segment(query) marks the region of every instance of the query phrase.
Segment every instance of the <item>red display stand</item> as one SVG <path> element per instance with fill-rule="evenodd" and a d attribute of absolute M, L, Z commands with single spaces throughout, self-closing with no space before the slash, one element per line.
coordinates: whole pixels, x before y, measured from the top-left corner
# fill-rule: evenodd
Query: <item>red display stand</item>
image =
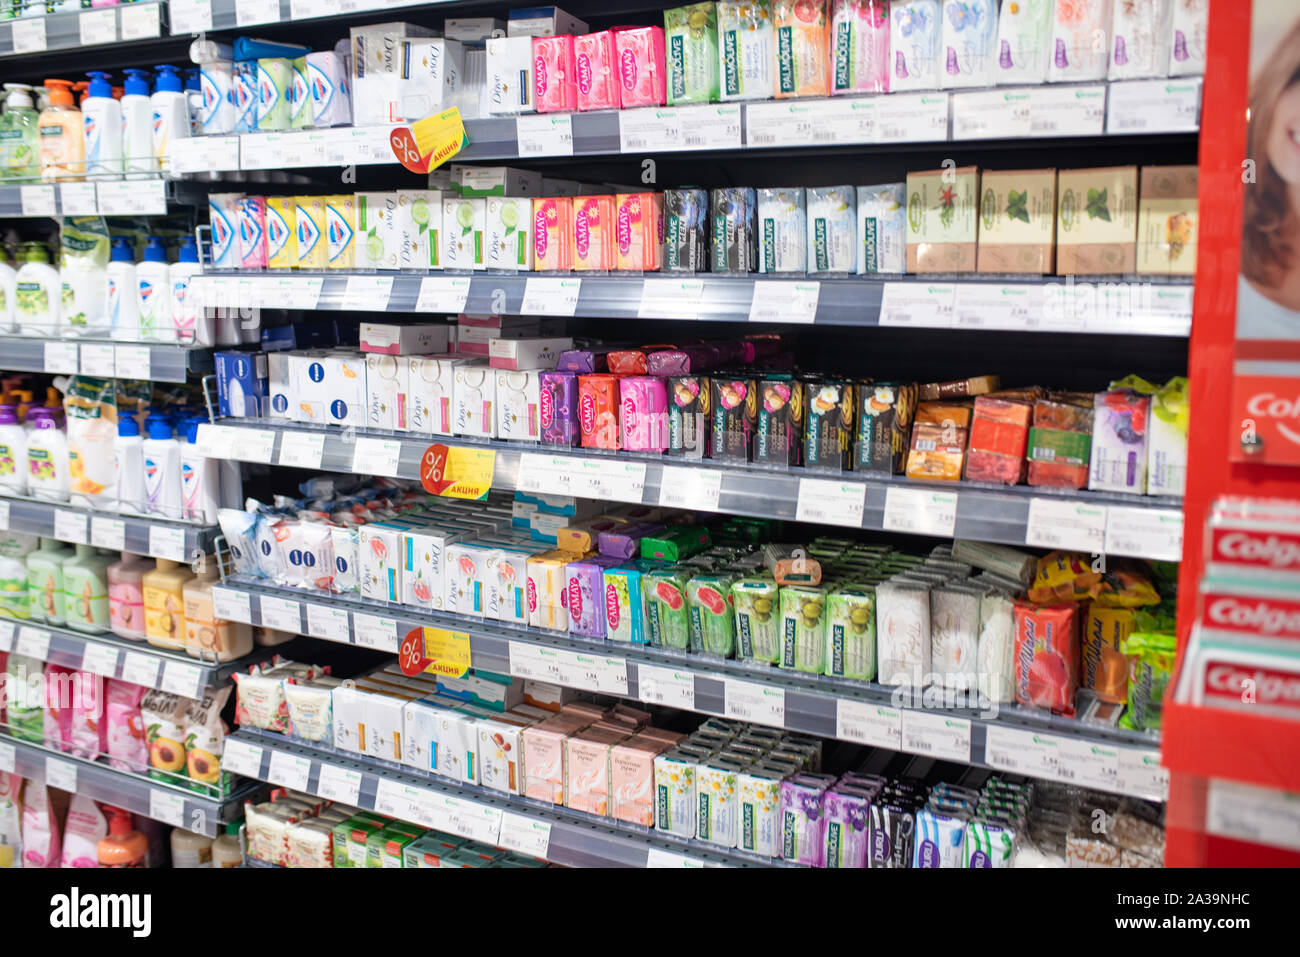
<path fill-rule="evenodd" d="M 1180 569 L 1178 614 L 1180 666 L 1197 610 L 1197 589 L 1205 567 L 1204 538 L 1206 517 L 1215 498 L 1228 495 L 1300 499 L 1300 471 L 1287 467 L 1232 463 L 1227 455 L 1232 442 L 1241 442 L 1241 423 L 1234 420 L 1230 402 L 1240 250 L 1251 31 L 1251 3 L 1240 0 L 1212 0 L 1199 151 L 1199 194 L 1200 228 L 1193 323 L 1189 348 L 1190 408 L 1191 425 L 1185 511 L 1184 559 Z M 1163 761 L 1172 773 L 1168 806 L 1166 865 L 1186 867 L 1227 866 L 1297 866 L 1300 853 L 1216 836 L 1205 831 L 1208 778 L 1220 778 L 1300 793 L 1300 723 L 1233 712 L 1167 703 L 1163 723 Z"/>

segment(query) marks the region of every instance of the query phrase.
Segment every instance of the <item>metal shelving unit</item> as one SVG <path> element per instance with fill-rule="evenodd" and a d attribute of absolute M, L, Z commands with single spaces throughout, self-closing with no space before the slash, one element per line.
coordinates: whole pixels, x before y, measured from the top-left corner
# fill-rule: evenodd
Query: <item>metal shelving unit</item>
<path fill-rule="evenodd" d="M 193 196 L 188 193 L 188 185 L 157 177 L 135 180 L 116 179 L 91 182 L 12 184 L 0 185 L 0 218 L 50 218 L 69 215 L 134 216 L 141 215 L 166 215 L 170 204 L 194 202 Z"/>
<path fill-rule="evenodd" d="M 104 803 L 172 825 L 216 837 L 224 823 L 241 817 L 243 801 L 261 789 L 261 784 L 242 782 L 223 800 L 208 798 L 187 789 L 147 778 L 143 775 L 114 769 L 102 763 L 74 757 L 40 745 L 20 741 L 7 734 L 0 734 L 0 770 L 16 773 L 25 778 L 42 780 L 50 786 L 84 795 Z"/>
<path fill-rule="evenodd" d="M 46 338 L 30 336 L 0 336 L 0 352 L 5 370 L 19 372 L 44 372 L 54 374 L 77 374 L 178 383 L 186 382 L 189 374 L 206 374 L 213 370 L 212 349 L 164 343 L 127 343 L 100 339 Z"/>
<path fill-rule="evenodd" d="M 89 671 L 107 678 L 119 679 L 144 687 L 155 688 L 192 698 L 201 696 L 204 690 L 222 684 L 236 671 L 244 671 L 251 665 L 271 657 L 273 649 L 259 649 L 244 658 L 219 663 L 193 658 L 183 652 L 165 651 L 141 642 L 128 641 L 109 634 L 90 635 L 66 628 L 40 623 L 25 623 L 0 620 L 0 651 L 11 651 L 66 668 Z"/>
<path fill-rule="evenodd" d="M 163 3 L 141 0 L 119 6 L 36 16 L 26 16 L 0 22 L 0 56 L 37 55 L 47 52 L 80 50 L 111 45 L 125 41 L 146 40 L 163 35 L 165 20 Z"/>
<path fill-rule="evenodd" d="M 476 786 L 453 784 L 446 779 L 394 764 L 331 749 L 305 747 L 277 734 L 243 728 L 226 740 L 223 767 L 229 770 L 422 825 L 572 867 L 711 867 L 780 866 L 781 861 L 663 834 L 656 831 Z"/>
<path fill-rule="evenodd" d="M 1159 736 L 1059 717 L 1012 705 L 980 704 L 937 691 L 917 695 L 884 686 L 785 671 L 763 665 L 587 639 L 497 622 L 415 610 L 407 606 L 338 598 L 230 578 L 213 593 L 219 616 L 396 654 L 403 637 L 415 628 L 441 628 L 468 635 L 474 667 L 642 701 L 766 724 L 792 731 L 857 742 L 917 755 L 1092 786 L 1113 792 L 1164 800 L 1167 783 L 1159 770 Z"/>
<path fill-rule="evenodd" d="M 107 549 L 187 562 L 210 550 L 218 531 L 216 527 L 165 519 L 133 516 L 118 512 L 103 512 L 35 499 L 0 496 L 0 527 L 70 543 L 90 544 Z"/>

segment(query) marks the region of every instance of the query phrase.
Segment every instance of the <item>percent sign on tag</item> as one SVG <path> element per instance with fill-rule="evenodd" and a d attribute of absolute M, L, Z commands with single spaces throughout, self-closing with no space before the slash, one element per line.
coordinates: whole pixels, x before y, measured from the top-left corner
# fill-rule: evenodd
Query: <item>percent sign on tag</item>
<path fill-rule="evenodd" d="M 437 496 L 476 500 L 484 498 L 491 488 L 495 462 L 495 451 L 488 449 L 458 448 L 437 443 L 428 447 L 421 459 L 420 473 L 421 483 L 426 491 Z"/>
<path fill-rule="evenodd" d="M 466 674 L 471 664 L 471 644 L 467 634 L 429 627 L 417 627 L 408 632 L 402 641 L 399 651 L 399 664 L 405 674 L 412 675 L 428 672 L 449 677 L 460 677 Z"/>
<path fill-rule="evenodd" d="M 404 167 L 416 173 L 425 173 L 440 166 L 461 151 L 469 142 L 458 108 L 453 107 L 418 121 L 409 127 L 395 127 L 390 134 L 390 145 L 395 156 Z"/>

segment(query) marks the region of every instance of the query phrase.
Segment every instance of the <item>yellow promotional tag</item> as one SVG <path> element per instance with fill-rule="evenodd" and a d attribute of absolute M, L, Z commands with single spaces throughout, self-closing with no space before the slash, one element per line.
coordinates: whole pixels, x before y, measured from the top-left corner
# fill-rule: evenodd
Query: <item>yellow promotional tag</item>
<path fill-rule="evenodd" d="M 439 443 L 429 446 L 422 458 L 420 472 L 422 484 L 426 491 L 439 496 L 466 499 L 483 499 L 491 488 L 494 471 L 495 451 L 488 449 L 452 447 Z"/>
<path fill-rule="evenodd" d="M 471 666 L 471 648 L 470 639 L 467 634 L 447 631 L 448 630 L 425 627 L 423 631 L 425 655 L 429 662 L 424 671 L 449 677 L 463 677 Z"/>
<path fill-rule="evenodd" d="M 390 144 L 397 159 L 407 168 L 418 173 L 423 173 L 438 167 L 459 153 L 469 142 L 458 108 L 453 107 L 413 123 L 410 127 L 397 127 L 390 133 Z"/>

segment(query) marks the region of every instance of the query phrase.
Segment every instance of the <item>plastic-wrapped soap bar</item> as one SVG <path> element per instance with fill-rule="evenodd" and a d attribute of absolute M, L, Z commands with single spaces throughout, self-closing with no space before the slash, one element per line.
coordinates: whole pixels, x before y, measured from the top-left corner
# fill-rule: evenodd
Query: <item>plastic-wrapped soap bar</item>
<path fill-rule="evenodd" d="M 757 208 L 760 254 L 758 258 L 759 273 L 806 272 L 808 264 L 806 240 L 807 222 L 804 188 L 792 188 L 757 189 Z"/>
<path fill-rule="evenodd" d="M 991 85 L 993 80 L 998 12 L 997 0 L 944 0 L 941 38 L 943 65 L 940 74 L 941 88 L 979 87 Z"/>
<path fill-rule="evenodd" d="M 930 669 L 931 647 L 930 598 L 928 586 L 922 583 L 897 582 L 892 580 L 877 585 L 877 650 L 879 683 L 887 685 L 921 686 Z"/>
<path fill-rule="evenodd" d="M 857 191 L 858 261 L 857 270 L 860 274 L 877 273 L 904 273 L 906 268 L 906 226 L 904 209 L 906 198 L 905 183 L 895 183 L 869 186 L 858 186 Z"/>
<path fill-rule="evenodd" d="M 931 591 L 931 621 L 932 669 L 946 688 L 966 692 L 976 690 L 976 665 L 980 618 L 981 594 L 973 589 L 954 584 L 937 587 Z"/>
<path fill-rule="evenodd" d="M 641 538 L 664 531 L 666 526 L 656 523 L 639 522 L 599 532 L 597 536 L 597 549 L 601 555 L 623 559 L 636 557 L 640 552 Z"/>
<path fill-rule="evenodd" d="M 1050 62 L 1053 15 L 1055 0 L 1018 0 L 1004 4 L 998 17 L 997 54 L 995 77 L 997 84 L 1037 84 L 1046 81 Z"/>
<path fill-rule="evenodd" d="M 825 630 L 826 647 L 824 657 L 824 670 L 827 675 L 867 681 L 875 678 L 876 666 L 875 590 L 868 586 L 850 585 L 833 590 L 827 598 L 827 622 Z"/>
<path fill-rule="evenodd" d="M 690 103 L 704 103 L 719 100 L 718 26 L 716 5 L 710 2 L 693 4 L 664 11 L 664 19 L 667 59 L 667 101 L 669 106 Z"/>
<path fill-rule="evenodd" d="M 889 86 L 892 92 L 935 89 L 939 86 L 940 7 L 938 0 L 894 0 L 890 9 L 890 38 L 893 57 L 893 69 Z"/>
<path fill-rule="evenodd" d="M 1013 599 L 1005 593 L 991 592 L 980 600 L 980 629 L 977 647 L 977 672 L 980 694 L 992 702 L 1008 703 L 1014 700 L 1015 692 Z"/>
<path fill-rule="evenodd" d="M 863 93 L 868 92 L 880 93 L 889 91 L 889 45 L 888 0 L 832 0 L 831 7 L 831 94 Z"/>
<path fill-rule="evenodd" d="M 1071 82 L 1106 79 L 1108 64 L 1112 0 L 1071 0 L 1056 3 L 1052 37 L 1052 57 L 1049 75 L 1049 82 Z"/>

